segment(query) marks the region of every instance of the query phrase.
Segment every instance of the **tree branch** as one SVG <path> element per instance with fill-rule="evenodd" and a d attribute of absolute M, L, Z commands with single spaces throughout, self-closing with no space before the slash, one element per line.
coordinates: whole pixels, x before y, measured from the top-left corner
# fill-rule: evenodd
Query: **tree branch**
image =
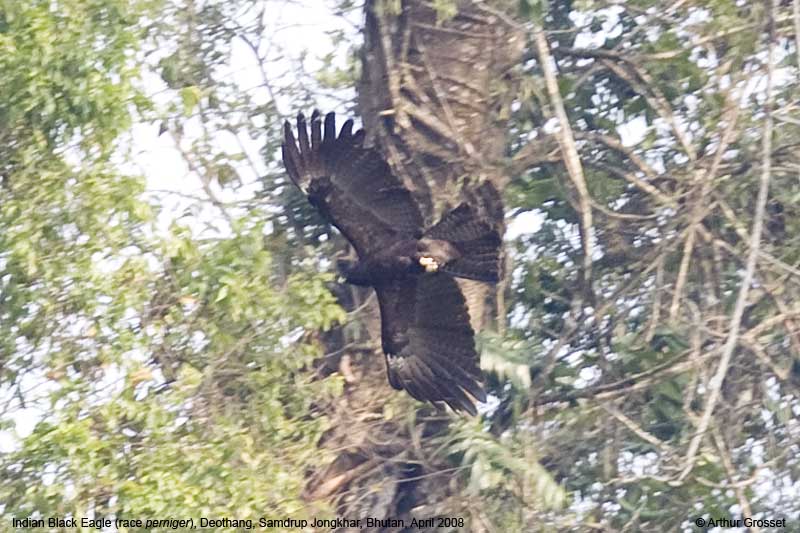
<path fill-rule="evenodd" d="M 771 160 L 773 125 L 772 108 L 774 100 L 773 89 L 773 64 L 776 35 L 775 31 L 774 10 L 773 0 L 769 0 L 768 15 L 769 41 L 767 59 L 767 81 L 762 150 L 762 168 L 754 218 L 750 240 L 750 247 L 745 270 L 730 324 L 729 333 L 721 355 L 719 365 L 709 384 L 709 392 L 697 431 L 687 449 L 686 465 L 679 478 L 681 480 L 685 479 L 694 467 L 697 451 L 710 423 L 712 415 L 720 398 L 722 385 L 729 368 L 733 352 L 737 344 L 741 322 L 759 255 L 760 242 L 771 175 Z"/>
<path fill-rule="evenodd" d="M 550 101 L 554 109 L 555 115 L 559 123 L 559 128 L 556 134 L 566 167 L 570 178 L 577 193 L 582 232 L 583 258 L 583 274 L 584 290 L 591 291 L 593 248 L 593 227 L 590 197 L 583 170 L 573 134 L 558 87 L 555 71 L 554 64 L 545 35 L 542 31 L 535 31 L 535 40 L 541 66 L 543 72 Z"/>

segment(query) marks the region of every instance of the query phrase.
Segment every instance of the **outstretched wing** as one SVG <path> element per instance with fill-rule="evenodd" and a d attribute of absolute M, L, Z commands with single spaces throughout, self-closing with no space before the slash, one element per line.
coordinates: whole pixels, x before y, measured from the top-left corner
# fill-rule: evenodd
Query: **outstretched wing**
<path fill-rule="evenodd" d="M 482 216 L 477 207 L 463 202 L 455 209 L 446 214 L 438 223 L 425 232 L 425 238 L 420 242 L 424 245 L 433 244 L 438 240 L 447 242 L 457 250 L 457 257 L 441 266 L 441 271 L 459 277 L 481 281 L 496 283 L 500 277 L 502 237 L 489 220 Z"/>
<path fill-rule="evenodd" d="M 376 287 L 381 316 L 383 350 L 386 355 L 388 380 L 395 389 L 403 389 L 418 400 L 445 403 L 455 410 L 461 410 L 476 414 L 473 397 L 481 402 L 487 399 L 481 385 L 482 378 L 467 307 L 463 296 L 456 282 L 447 274 L 429 274 Z"/>
<path fill-rule="evenodd" d="M 493 283 L 498 282 L 501 276 L 503 219 L 502 201 L 498 192 L 490 182 L 484 181 L 480 186 L 466 189 L 462 193 L 466 200 L 453 210 L 447 210 L 438 223 L 425 230 L 423 238 L 419 240 L 419 253 L 432 258 L 437 264 L 437 270 L 457 277 Z"/>
<path fill-rule="evenodd" d="M 352 133 L 353 120 L 346 121 L 336 137 L 335 113 L 328 113 L 324 120 L 324 129 L 317 110 L 311 116 L 311 135 L 309 139 L 305 118 L 301 113 L 297 119 L 297 142 L 288 120 L 284 126 L 285 141 L 282 147 L 284 165 L 292 181 L 308 195 L 309 199 L 344 235 L 353 245 L 361 258 L 382 249 L 398 238 L 422 235 L 423 221 L 419 209 L 410 192 L 393 173 L 377 149 L 364 147 L 364 130 Z"/>

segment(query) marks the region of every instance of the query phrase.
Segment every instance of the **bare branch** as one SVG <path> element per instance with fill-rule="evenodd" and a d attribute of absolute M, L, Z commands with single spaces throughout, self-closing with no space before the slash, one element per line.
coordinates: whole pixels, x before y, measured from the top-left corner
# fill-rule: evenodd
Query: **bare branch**
<path fill-rule="evenodd" d="M 578 209 L 580 213 L 582 233 L 583 255 L 583 275 L 584 289 L 591 291 L 593 248 L 593 229 L 591 203 L 583 169 L 577 149 L 572 131 L 558 87 L 553 61 L 544 32 L 538 31 L 535 34 L 535 41 L 550 100 L 559 123 L 557 137 L 568 173 L 578 195 Z"/>
<path fill-rule="evenodd" d="M 750 246 L 746 266 L 731 321 L 728 336 L 716 371 L 710 382 L 708 395 L 696 434 L 691 441 L 687 450 L 686 465 L 679 478 L 681 480 L 685 479 L 693 468 L 700 443 L 709 427 L 712 415 L 720 398 L 722 384 L 728 371 L 733 353 L 737 344 L 741 321 L 754 275 L 758 258 L 762 231 L 771 175 L 771 161 L 773 126 L 772 108 L 774 100 L 773 87 L 775 36 L 774 5 L 770 3 L 769 14 L 769 40 L 766 69 L 767 89 L 763 133 L 762 156 L 762 168 L 750 241 Z"/>
<path fill-rule="evenodd" d="M 793 17 L 796 54 L 797 56 L 797 65 L 800 69 L 800 0 L 793 0 Z"/>

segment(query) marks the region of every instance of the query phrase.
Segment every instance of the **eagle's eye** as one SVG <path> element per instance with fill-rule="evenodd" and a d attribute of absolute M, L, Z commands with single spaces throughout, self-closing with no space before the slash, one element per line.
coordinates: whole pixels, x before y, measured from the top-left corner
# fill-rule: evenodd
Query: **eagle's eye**
<path fill-rule="evenodd" d="M 419 258 L 419 264 L 424 267 L 426 272 L 434 272 L 438 271 L 439 265 L 435 258 L 423 256 Z"/>

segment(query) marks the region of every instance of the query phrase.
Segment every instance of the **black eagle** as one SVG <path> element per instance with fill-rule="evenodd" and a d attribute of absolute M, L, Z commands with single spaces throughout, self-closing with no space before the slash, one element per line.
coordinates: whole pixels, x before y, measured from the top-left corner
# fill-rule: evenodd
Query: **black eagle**
<path fill-rule="evenodd" d="M 339 261 L 338 267 L 348 283 L 375 288 L 381 315 L 382 347 L 386 357 L 388 380 L 395 389 L 403 389 L 416 399 L 449 405 L 452 409 L 477 413 L 473 399 L 486 401 L 467 304 L 453 276 L 496 283 L 499 277 L 499 253 L 502 240 L 495 217 L 503 216 L 498 192 L 488 182 L 476 189 L 470 200 L 450 211 L 435 225 L 426 229 L 420 210 L 411 193 L 394 174 L 378 150 L 364 146 L 364 130 L 353 133 L 353 120 L 345 121 L 337 138 L 334 112 L 326 114 L 323 127 L 319 112 L 312 113 L 310 138 L 304 115 L 297 117 L 297 141 L 288 120 L 284 126 L 283 161 L 290 178 L 307 196 L 310 203 L 345 236 L 355 249 L 359 260 L 352 262 Z"/>

